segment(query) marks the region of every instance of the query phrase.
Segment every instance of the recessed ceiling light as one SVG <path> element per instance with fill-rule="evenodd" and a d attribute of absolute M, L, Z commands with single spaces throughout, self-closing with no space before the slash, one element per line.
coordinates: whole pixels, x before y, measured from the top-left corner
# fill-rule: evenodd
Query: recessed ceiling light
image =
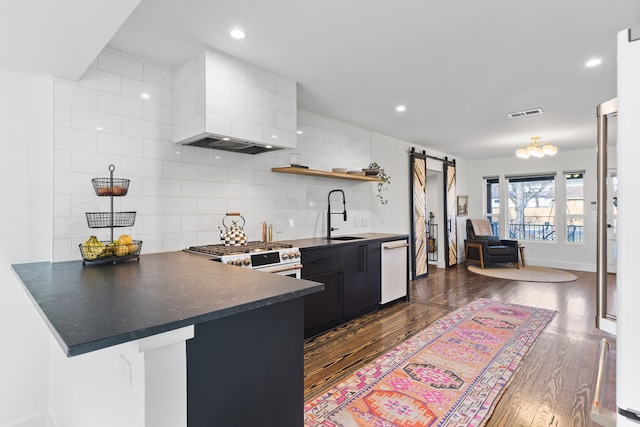
<path fill-rule="evenodd" d="M 300 130 L 297 130 L 296 132 L 297 134 L 301 134 L 304 132 Z"/>
<path fill-rule="evenodd" d="M 270 145 L 265 145 L 265 148 L 270 149 L 273 147 Z"/>
<path fill-rule="evenodd" d="M 141 96 L 141 98 L 145 99 L 149 99 L 150 97 L 151 96 L 147 93 L 143 93 L 139 96 Z"/>
<path fill-rule="evenodd" d="M 227 141 L 229 141 L 231 139 L 227 137 L 223 137 L 222 140 Z"/>
<path fill-rule="evenodd" d="M 402 105 L 398 105 L 396 108 L 397 113 L 398 112 L 402 112 L 406 111 L 406 106 Z"/>
<path fill-rule="evenodd" d="M 278 136 L 275 134 L 274 133 L 271 137 L 275 139 L 277 139 Z"/>
<path fill-rule="evenodd" d="M 601 64 L 602 60 L 598 58 L 594 58 L 586 62 L 585 65 L 587 67 L 593 67 L 598 65 Z"/>
<path fill-rule="evenodd" d="M 243 39 L 246 37 L 246 33 L 243 30 L 239 29 L 235 29 L 231 31 L 230 34 L 233 38 L 239 39 Z"/>
<path fill-rule="evenodd" d="M 97 126 L 95 129 L 98 131 L 102 131 L 103 129 L 103 127 Z"/>

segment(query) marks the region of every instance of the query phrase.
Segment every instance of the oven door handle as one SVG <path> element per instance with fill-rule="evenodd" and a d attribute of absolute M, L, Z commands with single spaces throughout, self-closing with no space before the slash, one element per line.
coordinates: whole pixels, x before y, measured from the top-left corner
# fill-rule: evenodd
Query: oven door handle
<path fill-rule="evenodd" d="M 296 265 L 289 266 L 279 269 L 272 269 L 264 270 L 270 273 L 277 273 L 296 270 L 300 270 L 304 267 L 300 264 L 294 264 Z"/>

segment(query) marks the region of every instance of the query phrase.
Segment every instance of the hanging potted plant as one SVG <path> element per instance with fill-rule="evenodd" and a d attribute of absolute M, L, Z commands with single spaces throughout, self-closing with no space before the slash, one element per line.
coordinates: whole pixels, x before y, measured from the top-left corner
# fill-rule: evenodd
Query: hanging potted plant
<path fill-rule="evenodd" d="M 376 161 L 369 164 L 369 169 L 374 170 L 378 170 L 378 178 L 383 180 L 377 183 L 377 190 L 378 192 L 377 197 L 379 201 L 382 205 L 387 205 L 388 201 L 384 196 L 383 192 L 387 190 L 387 185 L 390 184 L 390 176 L 385 173 L 385 170 L 378 165 Z"/>

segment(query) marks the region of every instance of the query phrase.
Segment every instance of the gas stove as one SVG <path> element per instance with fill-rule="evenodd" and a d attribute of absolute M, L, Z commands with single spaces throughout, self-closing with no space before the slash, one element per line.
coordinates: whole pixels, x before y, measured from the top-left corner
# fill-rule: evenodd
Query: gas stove
<path fill-rule="evenodd" d="M 284 243 L 274 242 L 264 242 L 256 241 L 254 242 L 249 242 L 244 245 L 238 246 L 226 246 L 222 244 L 215 244 L 199 246 L 193 246 L 188 248 L 187 251 L 194 252 L 216 256 L 223 256 L 241 254 L 260 252 L 277 250 L 290 248 L 294 245 Z"/>
<path fill-rule="evenodd" d="M 300 264 L 300 251 L 291 244 L 275 242 L 261 242 L 257 241 L 238 246 L 226 246 L 221 244 L 217 244 L 198 246 L 192 246 L 186 249 L 186 251 L 210 256 L 213 260 L 226 264 L 238 266 L 245 268 L 256 269 L 263 271 L 300 277 L 300 271 L 302 267 Z"/>

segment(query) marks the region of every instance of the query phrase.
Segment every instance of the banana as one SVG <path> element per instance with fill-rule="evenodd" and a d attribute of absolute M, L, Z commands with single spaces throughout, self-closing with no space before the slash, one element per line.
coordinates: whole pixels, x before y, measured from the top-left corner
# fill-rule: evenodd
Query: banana
<path fill-rule="evenodd" d="M 105 247 L 105 245 L 98 240 L 96 236 L 91 236 L 83 245 L 83 252 L 85 255 L 86 259 L 90 260 L 94 260 L 103 254 Z"/>

